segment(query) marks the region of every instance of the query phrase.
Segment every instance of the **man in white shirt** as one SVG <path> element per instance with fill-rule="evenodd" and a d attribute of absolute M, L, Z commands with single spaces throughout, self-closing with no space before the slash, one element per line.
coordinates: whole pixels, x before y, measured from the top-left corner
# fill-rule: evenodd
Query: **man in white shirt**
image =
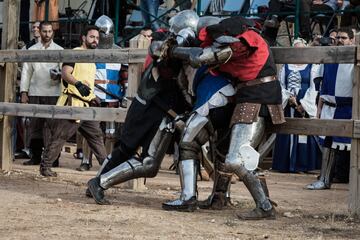
<path fill-rule="evenodd" d="M 20 85 L 21 99 L 21 103 L 23 103 L 55 105 L 60 94 L 60 75 L 61 63 L 35 62 L 25 62 L 23 66 Z M 39 118 L 32 118 L 30 124 L 30 148 L 32 152 L 32 158 L 28 161 L 24 162 L 24 165 L 37 165 L 40 163 L 43 146 L 46 141 L 46 132 L 47 126 L 45 123 L 45 119 Z M 54 32 L 51 23 L 47 22 L 42 22 L 40 25 L 40 41 L 28 49 L 31 50 L 62 50 L 63 48 L 55 43 L 53 41 Z"/>

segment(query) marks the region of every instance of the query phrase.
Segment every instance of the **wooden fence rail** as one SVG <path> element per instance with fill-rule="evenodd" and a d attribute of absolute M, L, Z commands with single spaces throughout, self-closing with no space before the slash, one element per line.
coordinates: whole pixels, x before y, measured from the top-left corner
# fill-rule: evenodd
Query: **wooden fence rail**
<path fill-rule="evenodd" d="M 112 49 L 79 50 L 75 51 L 76 50 L 67 49 L 65 50 L 29 50 L 25 51 L 21 50 L 1 50 L 0 58 L 0 62 L 14 63 L 19 62 L 75 62 L 82 63 L 86 62 L 109 63 L 113 62 L 126 63 L 143 63 L 145 57 L 147 53 L 147 49 L 120 49 L 116 50 Z"/>
<path fill-rule="evenodd" d="M 126 114 L 126 109 L 122 108 L 103 108 L 93 107 L 89 108 L 75 107 L 64 106 L 44 105 L 31 104 L 9 103 L 0 102 L 0 114 L 8 116 L 19 116 L 30 117 L 45 118 L 58 119 L 81 120 L 119 122 L 124 122 Z"/>
<path fill-rule="evenodd" d="M 80 51 L 68 50 L 29 50 L 25 51 L 21 50 L 0 50 L 0 62 L 16 63 L 17 62 L 103 62 L 107 63 L 111 62 L 130 63 L 143 63 L 147 53 L 146 49 L 134 49 L 121 49 L 117 50 L 111 49 L 79 50 Z M 312 47 L 302 48 L 274 47 L 272 49 L 276 63 L 280 64 L 285 63 L 355 63 L 356 59 L 356 55 L 358 50 L 356 46 L 345 46 L 343 47 Z"/>
<path fill-rule="evenodd" d="M 120 108 L 98 108 L 94 107 L 88 108 L 74 107 L 64 106 L 44 105 L 29 104 L 9 103 L 0 102 L 0 115 L 13 116 L 35 117 L 55 119 L 84 120 L 96 121 L 123 122 L 125 119 L 126 113 L 126 109 Z M 289 134 L 316 135 L 323 135 L 347 137 L 356 138 L 360 138 L 360 126 L 359 121 L 349 120 L 337 120 L 311 119 L 302 119 L 286 118 L 286 123 L 276 126 L 268 126 L 267 128 L 268 132 Z"/>

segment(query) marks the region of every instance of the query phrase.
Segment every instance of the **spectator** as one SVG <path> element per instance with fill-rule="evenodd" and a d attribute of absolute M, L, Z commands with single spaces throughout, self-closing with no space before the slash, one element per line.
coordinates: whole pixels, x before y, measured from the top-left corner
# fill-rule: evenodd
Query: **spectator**
<path fill-rule="evenodd" d="M 328 37 L 324 37 L 320 35 L 315 36 L 312 42 L 311 41 L 311 46 L 336 46 L 338 42 L 336 37 L 337 35 L 337 29 L 332 29 L 330 30 L 329 31 L 329 35 Z"/>
<path fill-rule="evenodd" d="M 342 13 L 340 25 L 343 27 L 354 25 L 352 19 L 354 15 L 357 19 L 357 23 L 358 22 L 360 21 L 360 1 L 358 0 L 350 0 L 350 3 L 346 6 L 343 8 L 344 12 Z M 338 2 L 341 2 L 343 0 L 338 0 Z"/>
<path fill-rule="evenodd" d="M 340 6 L 341 8 L 342 3 L 338 2 L 338 0 L 306 0 L 308 1 L 304 1 L 308 4 L 304 4 L 304 8 L 302 9 L 300 14 L 304 16 L 305 22 L 303 26 L 304 26 L 301 33 L 302 34 L 309 39 L 310 39 L 311 35 L 310 26 L 310 18 L 315 16 L 320 13 L 330 17 L 333 16 L 335 11 L 339 9 Z M 333 18 L 332 22 L 322 22 L 322 24 L 326 24 L 326 27 L 328 24 L 331 28 L 330 29 L 334 27 L 334 20 L 337 18 Z"/>
<path fill-rule="evenodd" d="M 30 143 L 29 118 L 23 117 L 17 117 L 16 126 L 16 144 L 17 148 L 16 150 L 15 157 L 20 158 L 30 158 Z M 36 22 L 32 25 L 32 29 L 31 31 L 34 38 L 26 43 L 21 42 L 24 44 L 18 47 L 22 49 L 22 50 L 26 50 L 40 41 L 40 29 L 39 31 L 40 22 Z M 17 102 L 21 102 L 20 93 L 20 83 L 21 75 L 22 63 L 18 63 L 18 70 L 17 93 Z"/>
<path fill-rule="evenodd" d="M 324 14 L 331 16 L 338 7 L 337 0 L 330 0 L 326 1 L 318 0 L 299 0 L 300 8 L 300 14 L 299 18 L 300 22 L 300 37 L 307 41 L 311 40 L 310 23 L 310 17 L 313 16 L 312 12 L 324 12 Z M 264 24 L 264 35 L 270 44 L 275 46 L 277 34 L 280 25 L 279 23 L 288 15 L 291 13 L 285 14 L 277 14 L 283 12 L 294 12 L 290 14 L 295 14 L 296 6 L 296 0 L 285 1 L 279 0 L 270 0 L 269 5 L 269 11 L 271 15 L 269 17 Z"/>
<path fill-rule="evenodd" d="M 329 31 L 329 37 L 332 41 L 331 40 L 333 46 L 334 45 L 336 46 L 338 42 L 337 39 L 338 30 L 336 29 L 332 29 L 330 30 Z"/>
<path fill-rule="evenodd" d="M 315 84 L 314 79 L 320 76 L 320 65 L 316 64 L 284 64 L 280 71 L 279 78 L 281 83 L 283 99 L 285 107 L 284 111 L 285 117 L 306 118 L 312 118 L 316 116 L 317 107 L 316 104 L 317 91 L 315 89 Z M 318 159 L 320 156 L 320 151 L 314 136 L 291 135 L 285 134 L 277 134 L 275 144 L 272 169 L 282 172 L 305 172 L 320 168 L 319 167 Z M 306 41 L 300 38 L 294 41 L 294 47 L 306 47 L 307 45 Z"/>
<path fill-rule="evenodd" d="M 189 9 L 193 9 L 193 4 L 191 0 L 175 0 L 174 2 L 174 6 L 177 5 L 179 5 L 180 11 L 186 10 Z"/>
<path fill-rule="evenodd" d="M 160 0 L 141 0 L 140 3 L 141 10 L 144 22 L 144 27 L 146 28 L 150 28 L 154 31 L 158 30 L 160 27 L 160 26 L 157 19 L 156 20 L 158 13 L 158 9 L 160 4 Z"/>
<path fill-rule="evenodd" d="M 21 96 L 21 103 L 42 104 L 55 105 L 60 92 L 60 79 L 56 76 L 51 74 L 51 71 L 58 72 L 61 66 L 61 63 L 37 63 L 24 63 L 21 76 L 20 88 Z M 30 148 L 32 152 L 32 158 L 28 161 L 24 162 L 24 165 L 36 165 L 40 163 L 44 142 L 49 141 L 44 136 L 44 131 L 46 131 L 47 125 L 47 120 L 40 118 L 32 118 L 29 127 L 30 135 Z M 31 50 L 61 50 L 64 49 L 52 41 L 54 35 L 51 23 L 47 22 L 42 22 L 40 25 L 40 41 L 28 49 Z"/>
<path fill-rule="evenodd" d="M 40 175 L 55 177 L 58 175 L 54 172 L 50 168 L 52 163 L 60 153 L 65 142 L 78 130 L 84 137 L 100 163 L 106 158 L 106 151 L 104 146 L 102 133 L 98 122 L 88 121 L 58 120 L 49 121 L 50 134 L 51 134 L 50 138 L 46 145 L 40 165 Z M 57 106 L 64 106 L 89 107 L 89 105 L 99 105 L 99 102 L 94 94 L 94 82 L 96 67 L 94 63 L 64 63 L 62 69 L 62 83 L 63 87 L 62 92 L 57 102 Z M 99 32 L 97 27 L 93 26 L 88 26 L 81 35 L 82 43 L 81 47 L 73 49 L 77 51 L 88 49 L 93 49 L 97 48 L 99 40 Z"/>
<path fill-rule="evenodd" d="M 143 29 L 140 31 L 140 34 L 148 40 L 151 41 L 152 37 L 152 30 L 150 29 L 145 29 L 147 28 Z"/>
<path fill-rule="evenodd" d="M 317 116 L 322 119 L 352 119 L 352 94 L 354 71 L 354 64 L 339 64 L 323 64 L 323 80 L 320 92 L 320 97 L 318 107 Z M 331 185 L 334 172 L 334 166 L 336 165 L 340 167 L 336 174 L 340 181 L 348 183 L 349 173 L 351 139 L 344 137 L 334 137 L 328 136 L 326 137 L 321 137 L 321 141 L 323 148 L 322 166 L 319 180 L 307 186 L 307 189 L 312 190 L 329 189 Z M 354 34 L 352 30 L 347 28 L 340 28 L 337 36 L 338 42 L 338 46 L 346 46 L 354 44 Z"/>
<path fill-rule="evenodd" d="M 25 48 L 28 49 L 32 46 L 39 42 L 40 40 L 40 22 L 36 22 L 32 25 L 32 29 L 31 32 L 33 36 L 33 39 L 27 43 L 26 42 Z"/>
<path fill-rule="evenodd" d="M 101 101 L 101 107 L 118 108 L 121 106 L 122 101 L 125 96 L 127 80 L 120 74 L 125 70 L 125 65 L 118 63 L 96 63 L 95 86 L 95 94 Z M 100 29 L 99 49 L 119 49 L 119 47 L 114 44 L 114 40 L 113 31 L 114 25 L 111 19 L 103 14 L 94 24 Z M 105 139 L 106 143 L 115 138 L 115 130 L 118 129 L 116 122 L 101 122 L 101 127 L 105 135 Z M 91 153 L 87 153 L 85 152 L 81 165 L 77 170 L 82 171 L 88 171 L 92 166 L 91 157 Z"/>

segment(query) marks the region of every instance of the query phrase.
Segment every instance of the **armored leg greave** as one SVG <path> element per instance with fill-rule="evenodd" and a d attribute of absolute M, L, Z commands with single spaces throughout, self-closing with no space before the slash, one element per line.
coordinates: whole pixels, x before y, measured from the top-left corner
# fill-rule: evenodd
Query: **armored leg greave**
<path fill-rule="evenodd" d="M 194 114 L 189 118 L 180 143 L 179 145 L 180 151 L 180 161 L 179 163 L 180 177 L 182 192 L 180 199 L 183 200 L 187 200 L 192 197 L 196 197 L 196 187 L 197 183 L 196 179 L 197 175 L 197 165 L 199 161 L 199 154 L 201 151 L 201 146 L 206 143 L 209 139 L 210 133 L 209 129 L 211 125 L 206 117 L 203 117 L 197 114 Z"/>
<path fill-rule="evenodd" d="M 103 189 L 107 189 L 112 186 L 132 179 L 143 177 L 155 177 L 160 167 L 162 161 L 170 142 L 173 132 L 166 128 L 162 128 L 161 125 L 159 129 L 154 137 L 149 147 L 148 156 L 144 158 L 142 162 L 136 158 L 132 158 L 122 163 L 116 167 L 100 175 L 100 185 Z"/>
<path fill-rule="evenodd" d="M 188 159 L 190 160 L 183 160 L 179 162 L 179 171 L 181 183 L 182 192 L 180 198 L 180 200 L 188 200 L 193 197 L 197 198 L 196 197 L 197 193 L 197 161 L 193 159 Z"/>
<path fill-rule="evenodd" d="M 256 207 L 261 209 L 265 211 L 268 211 L 272 209 L 272 205 L 265 193 L 265 192 L 258 177 L 251 172 L 246 169 L 244 169 L 246 168 L 242 166 L 234 172 L 240 177 L 251 194 L 256 204 Z"/>
<path fill-rule="evenodd" d="M 324 147 L 323 149 L 322 162 L 321 171 L 319 180 L 306 186 L 306 189 L 311 190 L 317 190 L 328 189 L 331 187 L 331 183 L 333 171 L 335 163 L 334 159 L 335 153 L 336 150 L 330 148 Z"/>
<path fill-rule="evenodd" d="M 209 208 L 213 209 L 220 210 L 225 206 L 226 206 L 231 203 L 230 202 L 230 193 L 231 179 L 233 174 L 229 173 L 221 172 L 216 169 L 215 171 L 215 175 L 213 187 L 213 191 L 209 197 L 206 200 L 199 202 L 199 208 L 205 209 L 209 209 Z"/>
<path fill-rule="evenodd" d="M 182 211 L 186 211 L 193 212 L 197 207 L 197 161 L 193 159 L 189 159 L 187 160 L 183 160 L 179 162 L 179 173 L 181 182 L 181 186 L 182 190 L 180 198 L 170 201 L 166 202 L 162 204 L 163 209 L 168 210 Z"/>
<path fill-rule="evenodd" d="M 231 138 L 229 152 L 226 157 L 224 168 L 227 172 L 232 172 L 241 178 L 247 188 L 251 194 L 256 204 L 256 208 L 248 214 L 238 216 L 241 218 L 255 220 L 253 219 L 272 218 L 276 217 L 272 205 L 265 193 L 260 181 L 257 176 L 253 174 L 252 170 L 254 170 L 257 166 L 259 155 L 254 149 L 259 143 L 263 135 L 265 128 L 264 119 L 260 117 L 258 121 L 251 124 L 246 124 L 240 123 L 234 125 L 231 134 Z"/>
<path fill-rule="evenodd" d="M 211 125 L 206 117 L 194 113 L 188 120 L 181 141 L 179 145 L 180 151 L 180 160 L 179 164 L 181 188 L 182 189 L 180 198 L 175 200 L 166 202 L 162 204 L 164 210 L 189 211 L 195 211 L 197 204 L 196 202 L 197 196 L 196 192 L 197 188 L 197 164 L 199 161 L 199 154 L 201 151 L 201 146 L 209 140 L 210 134 Z"/>

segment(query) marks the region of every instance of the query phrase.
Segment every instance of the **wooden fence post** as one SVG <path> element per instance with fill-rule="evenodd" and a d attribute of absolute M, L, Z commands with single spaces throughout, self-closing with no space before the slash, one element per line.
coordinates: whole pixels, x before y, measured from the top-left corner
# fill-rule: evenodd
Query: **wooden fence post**
<path fill-rule="evenodd" d="M 19 20 L 20 0 L 5 0 L 3 3 L 3 9 L 0 10 L 3 11 L 3 20 L 2 43 L 1 49 L 17 49 L 17 43 L 19 28 Z M 13 157 L 11 134 L 13 128 L 12 123 L 13 117 L 4 116 L 0 121 L 0 136 L 1 140 L 0 149 L 0 168 L 3 170 L 10 170 Z M 0 75 L 0 102 L 13 102 L 15 94 L 17 70 L 17 63 L 6 63 L 2 68 L 1 66 Z"/>
<path fill-rule="evenodd" d="M 349 193 L 349 206 L 350 214 L 355 217 L 360 217 L 360 155 L 359 157 L 360 151 L 360 139 L 356 138 L 353 138 L 351 144 L 350 174 Z M 356 121 L 360 119 L 360 106 L 359 102 L 360 86 L 359 82 L 360 78 L 360 50 L 359 45 L 360 39 L 360 35 L 356 34 L 355 38 L 357 47 L 356 58 L 356 63 L 354 67 L 353 92 L 352 119 Z M 355 130 L 356 125 L 353 129 Z"/>
<path fill-rule="evenodd" d="M 129 74 L 128 78 L 128 82 L 127 97 L 132 98 L 136 95 L 137 89 L 139 85 L 140 80 L 142 71 L 143 71 L 143 63 L 134 63 L 130 64 L 129 62 L 129 67 L 128 74 Z M 143 35 L 139 34 L 130 40 L 129 45 L 130 48 L 146 49 L 148 48 L 150 44 L 150 40 L 146 39 Z"/>

